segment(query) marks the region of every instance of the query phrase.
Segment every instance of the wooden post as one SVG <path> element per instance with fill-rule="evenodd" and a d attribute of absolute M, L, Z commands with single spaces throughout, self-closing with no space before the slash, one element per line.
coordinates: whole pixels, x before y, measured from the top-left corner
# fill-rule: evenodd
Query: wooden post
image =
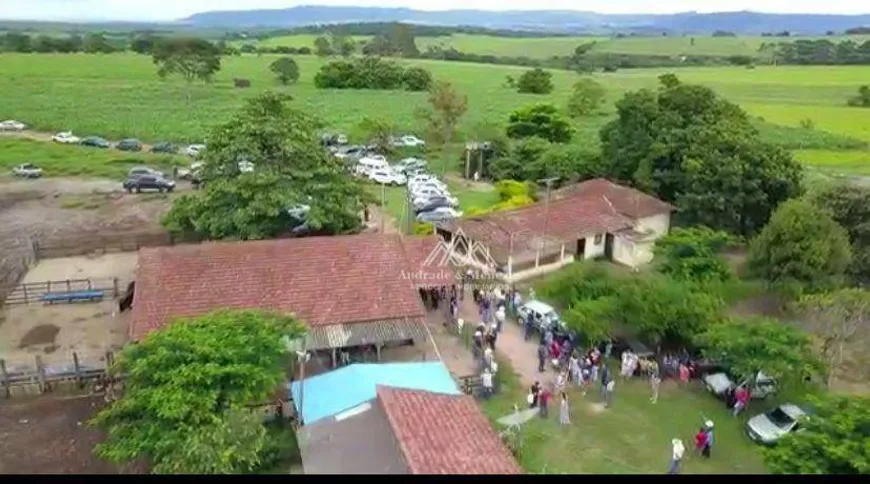
<path fill-rule="evenodd" d="M 335 368 L 337 367 L 337 350 L 336 348 L 332 348 L 332 367 Z"/>
<path fill-rule="evenodd" d="M 120 293 L 119 290 L 118 278 L 113 278 L 113 285 L 114 293 L 114 297 L 118 297 Z"/>
<path fill-rule="evenodd" d="M 5 392 L 6 398 L 10 398 L 11 392 L 8 374 L 6 368 L 6 364 L 4 359 L 0 359 L 0 376 L 2 376 L 2 381 Z"/>
<path fill-rule="evenodd" d="M 29 301 L 27 291 L 27 284 L 23 282 L 22 287 L 23 291 L 24 301 L 25 304 L 29 304 Z"/>
<path fill-rule="evenodd" d="M 71 290 L 71 283 L 69 279 L 67 279 L 66 282 L 66 288 L 67 292 L 70 292 Z"/>
<path fill-rule="evenodd" d="M 81 389 L 84 385 L 81 376 L 81 371 L 78 357 L 76 352 L 73 352 L 72 357 L 73 355 L 73 360 L 76 379 L 77 386 Z"/>
<path fill-rule="evenodd" d="M 34 359 L 35 359 L 36 368 L 40 394 L 46 393 L 46 386 L 44 369 L 40 355 L 35 355 Z"/>
<path fill-rule="evenodd" d="M 381 358 L 381 348 L 380 344 L 377 344 L 375 345 L 376 349 L 376 357 L 378 362 L 380 362 Z"/>

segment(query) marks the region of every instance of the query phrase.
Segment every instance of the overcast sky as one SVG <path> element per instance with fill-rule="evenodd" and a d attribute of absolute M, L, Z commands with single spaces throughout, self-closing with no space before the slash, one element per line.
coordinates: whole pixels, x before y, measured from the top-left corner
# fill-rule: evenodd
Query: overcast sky
<path fill-rule="evenodd" d="M 703 12 L 748 10 L 768 12 L 795 13 L 832 13 L 853 14 L 870 12 L 870 4 L 865 0 L 831 0 L 827 1 L 789 0 L 595 0 L 453 0 L 377 0 L 373 1 L 333 0 L 294 1 L 290 0 L 0 0 L 0 19 L 43 20 L 124 20 L 135 21 L 174 20 L 199 12 L 218 10 L 246 10 L 262 8 L 285 8 L 297 5 L 317 5 L 406 7 L 423 10 L 441 10 L 470 8 L 488 10 L 519 10 L 564 9 L 593 11 L 604 13 L 674 13 L 694 10 Z"/>

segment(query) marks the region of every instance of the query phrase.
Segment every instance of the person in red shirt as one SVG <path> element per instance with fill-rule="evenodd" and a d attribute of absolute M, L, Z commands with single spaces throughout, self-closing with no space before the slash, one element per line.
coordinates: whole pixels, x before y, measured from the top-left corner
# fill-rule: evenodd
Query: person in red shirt
<path fill-rule="evenodd" d="M 558 362 L 560 358 L 561 354 L 561 349 L 559 344 L 554 340 L 550 345 L 550 355 L 552 359 L 556 362 Z"/>
<path fill-rule="evenodd" d="M 744 386 L 740 386 L 735 392 L 735 402 L 733 408 L 732 415 L 737 416 L 746 406 L 750 398 L 750 394 L 749 390 Z"/>
<path fill-rule="evenodd" d="M 548 389 L 545 388 L 540 391 L 539 396 L 538 402 L 540 407 L 540 417 L 546 419 L 548 416 L 548 406 L 550 401 L 551 395 Z"/>
<path fill-rule="evenodd" d="M 696 451 L 700 454 L 706 446 L 707 438 L 707 433 L 705 428 L 701 427 L 698 432 L 694 437 Z"/>

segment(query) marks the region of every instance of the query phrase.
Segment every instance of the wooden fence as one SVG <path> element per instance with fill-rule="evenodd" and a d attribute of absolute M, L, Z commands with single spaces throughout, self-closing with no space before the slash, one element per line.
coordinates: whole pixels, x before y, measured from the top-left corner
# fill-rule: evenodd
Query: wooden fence
<path fill-rule="evenodd" d="M 40 303 L 44 294 L 55 292 L 86 291 L 92 290 L 105 292 L 105 299 L 113 299 L 119 296 L 121 289 L 117 278 L 103 278 L 101 279 L 89 279 L 61 280 L 21 284 L 7 292 L 4 304 L 8 306 L 14 305 Z"/>
<path fill-rule="evenodd" d="M 148 232 L 110 233 L 87 235 L 53 240 L 49 239 L 35 240 L 33 244 L 36 260 L 52 258 L 83 256 L 96 252 L 119 252 L 136 251 L 142 247 L 152 247 L 173 245 L 176 241 L 168 231 L 152 231 Z"/>
<path fill-rule="evenodd" d="M 88 383 L 96 383 L 106 376 L 108 367 L 113 363 L 113 352 L 108 352 L 100 358 L 91 358 L 84 362 L 80 361 L 78 353 L 72 352 L 70 361 L 66 364 L 56 365 L 47 365 L 43 363 L 42 357 L 38 355 L 34 356 L 33 365 L 17 366 L 9 366 L 6 360 L 0 359 L 0 385 L 6 398 L 28 395 L 43 394 L 67 387 L 77 387 L 82 390 Z"/>

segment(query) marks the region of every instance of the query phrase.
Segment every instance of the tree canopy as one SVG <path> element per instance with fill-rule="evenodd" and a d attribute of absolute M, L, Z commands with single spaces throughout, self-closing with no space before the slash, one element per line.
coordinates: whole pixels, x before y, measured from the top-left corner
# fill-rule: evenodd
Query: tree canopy
<path fill-rule="evenodd" d="M 170 75 L 179 75 L 189 83 L 197 79 L 207 82 L 221 69 L 221 53 L 217 46 L 206 40 L 198 38 L 162 38 L 154 43 L 152 50 L 152 57 L 154 64 L 158 66 L 158 74 L 161 78 Z"/>
<path fill-rule="evenodd" d="M 215 239 L 227 238 L 256 239 L 276 236 L 291 230 L 289 209 L 302 205 L 310 206 L 304 222 L 312 232 L 334 234 L 350 233 L 358 230 L 361 224 L 360 216 L 369 197 L 360 184 L 344 170 L 342 166 L 322 148 L 317 130 L 319 123 L 302 112 L 289 106 L 286 96 L 267 92 L 250 100 L 246 106 L 228 122 L 216 128 L 208 139 L 208 149 L 204 152 L 201 176 L 205 187 L 197 193 L 187 194 L 177 199 L 164 219 L 164 224 L 174 231 Z M 252 163 L 254 170 L 245 174 L 240 168 L 240 162 Z"/>
<path fill-rule="evenodd" d="M 851 260 L 851 250 L 846 232 L 825 212 L 805 199 L 794 199 L 783 203 L 772 216 L 768 225 L 749 243 L 748 266 L 753 274 L 775 284 L 786 286 L 794 284 L 811 291 L 833 287 L 841 283 L 845 272 Z"/>
<path fill-rule="evenodd" d="M 801 432 L 791 432 L 778 441 L 776 446 L 763 450 L 765 462 L 769 470 L 776 474 L 815 474 L 826 475 L 849 474 L 870 474 L 870 398 L 862 396 L 844 396 L 830 395 L 825 398 L 814 400 L 812 415 L 801 423 L 805 429 Z"/>
<path fill-rule="evenodd" d="M 298 65 L 294 59 L 290 57 L 283 57 L 276 60 L 270 64 L 269 68 L 275 75 L 278 81 L 284 85 L 297 82 L 300 74 Z"/>
<path fill-rule="evenodd" d="M 704 356 L 729 368 L 738 377 L 745 380 L 753 380 L 759 371 L 778 380 L 782 386 L 802 385 L 806 376 L 818 374 L 821 367 L 814 355 L 811 338 L 800 330 L 776 320 L 761 318 L 733 318 L 724 322 L 712 325 L 696 336 L 695 341 Z"/>
<path fill-rule="evenodd" d="M 659 271 L 679 280 L 701 282 L 726 281 L 732 278 L 732 273 L 726 262 L 718 254 L 732 239 L 727 233 L 717 231 L 701 226 L 685 228 L 679 227 L 672 229 L 668 235 L 656 241 L 654 251 L 660 262 L 658 266 Z"/>
<path fill-rule="evenodd" d="M 556 107 L 551 104 L 536 104 L 515 110 L 510 114 L 506 134 L 511 138 L 519 138 L 538 137 L 554 143 L 564 143 L 570 140 L 573 134 L 573 130 L 569 124 L 559 112 Z"/>
<path fill-rule="evenodd" d="M 547 94 L 553 91 L 552 73 L 539 68 L 535 68 L 524 72 L 516 81 L 516 88 L 519 93 L 543 94 Z"/>
<path fill-rule="evenodd" d="M 761 142 L 746 113 L 737 106 L 723 99 L 706 87 L 681 83 L 672 73 L 661 77 L 661 85 L 657 91 L 643 90 L 627 93 L 617 104 L 618 117 L 601 129 L 602 153 L 609 177 L 636 186 L 680 207 L 680 216 L 689 224 L 699 224 L 745 236 L 753 234 L 764 226 L 774 209 L 783 201 L 800 194 L 801 168 L 785 150 Z"/>
<path fill-rule="evenodd" d="M 853 260 L 848 270 L 851 275 L 859 281 L 870 282 L 870 189 L 854 183 L 844 182 L 833 184 L 815 193 L 813 199 L 814 203 L 828 212 L 834 220 L 847 231 L 852 249 Z"/>
<path fill-rule="evenodd" d="M 569 115 L 574 118 L 578 118 L 595 113 L 604 101 L 606 95 L 606 91 L 602 85 L 587 76 L 577 81 L 572 88 L 572 92 L 567 104 L 567 111 Z"/>
<path fill-rule="evenodd" d="M 98 455 L 116 462 L 146 459 L 155 473 L 193 473 L 216 474 L 250 472 L 260 464 L 262 452 L 266 445 L 266 433 L 260 413 L 246 409 L 247 405 L 270 401 L 275 390 L 284 379 L 286 351 L 283 337 L 297 338 L 305 331 L 293 318 L 254 311 L 220 311 L 190 320 L 179 321 L 150 335 L 137 344 L 127 346 L 119 356 L 111 372 L 125 375 L 123 397 L 96 415 L 92 423 L 107 430 L 107 440 L 96 447 Z"/>

